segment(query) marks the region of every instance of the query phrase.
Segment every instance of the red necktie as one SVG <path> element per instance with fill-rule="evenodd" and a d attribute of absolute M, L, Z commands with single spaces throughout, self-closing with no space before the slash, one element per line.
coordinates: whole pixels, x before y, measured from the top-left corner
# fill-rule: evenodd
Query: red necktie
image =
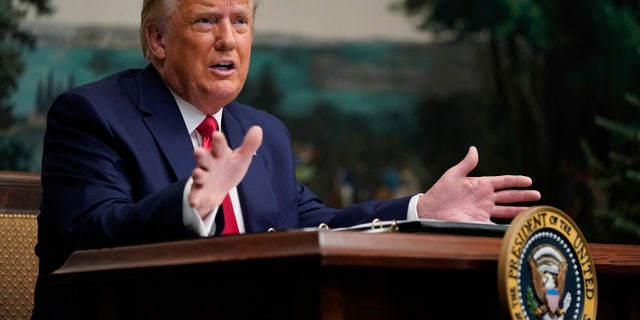
<path fill-rule="evenodd" d="M 221 234 L 225 235 L 228 234 L 238 234 L 239 232 L 233 208 L 229 194 L 227 194 L 223 200 L 222 204 L 222 208 L 224 216 L 224 228 Z M 197 127 L 197 131 L 202 135 L 203 139 L 203 148 L 207 149 L 211 149 L 211 137 L 214 131 L 216 131 L 218 126 L 217 122 L 213 116 L 207 115 L 204 121 Z"/>

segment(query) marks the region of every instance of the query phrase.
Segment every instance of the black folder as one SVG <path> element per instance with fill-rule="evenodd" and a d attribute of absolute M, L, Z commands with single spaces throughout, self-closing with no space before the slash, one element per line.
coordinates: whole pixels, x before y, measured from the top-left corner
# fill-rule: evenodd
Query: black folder
<path fill-rule="evenodd" d="M 380 221 L 374 220 L 373 222 L 354 226 L 346 228 L 337 228 L 331 230 L 340 231 L 358 231 L 371 233 L 384 232 L 428 233 L 451 234 L 459 235 L 480 236 L 488 236 L 503 237 L 508 228 L 508 224 L 467 223 L 465 222 L 455 222 L 435 220 L 406 220 Z"/>

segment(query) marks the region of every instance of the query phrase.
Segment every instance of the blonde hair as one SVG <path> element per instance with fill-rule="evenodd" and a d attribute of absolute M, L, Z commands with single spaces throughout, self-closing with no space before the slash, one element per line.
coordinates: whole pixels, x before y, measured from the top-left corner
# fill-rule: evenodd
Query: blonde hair
<path fill-rule="evenodd" d="M 179 0 L 144 0 L 141 12 L 140 39 L 143 56 L 147 61 L 151 61 L 151 53 L 147 39 L 145 30 L 148 25 L 155 24 L 160 28 L 164 28 L 167 24 L 170 17 L 177 9 L 178 3 Z M 254 17 L 260 2 L 259 0 L 250 0 L 253 10 Z"/>

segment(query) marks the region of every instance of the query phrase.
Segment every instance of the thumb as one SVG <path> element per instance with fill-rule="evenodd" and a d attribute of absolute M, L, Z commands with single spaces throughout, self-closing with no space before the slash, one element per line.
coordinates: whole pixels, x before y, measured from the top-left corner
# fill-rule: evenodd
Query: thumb
<path fill-rule="evenodd" d="M 456 165 L 452 167 L 448 170 L 450 174 L 459 177 L 466 177 L 472 170 L 476 168 L 479 160 L 478 152 L 475 146 L 471 146 L 463 160 L 462 160 Z"/>
<path fill-rule="evenodd" d="M 241 146 L 235 151 L 241 155 L 253 155 L 257 151 L 260 146 L 262 142 L 263 134 L 262 128 L 258 126 L 252 126 L 248 131 Z"/>

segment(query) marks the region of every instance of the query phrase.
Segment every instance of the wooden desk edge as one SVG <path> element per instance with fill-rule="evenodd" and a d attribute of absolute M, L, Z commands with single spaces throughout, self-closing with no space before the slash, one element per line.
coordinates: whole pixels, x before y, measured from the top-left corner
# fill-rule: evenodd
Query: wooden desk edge
<path fill-rule="evenodd" d="M 158 243 L 103 249 L 77 251 L 51 276 L 149 268 L 158 268 L 190 265 L 250 261 L 258 261 L 264 259 L 315 259 L 320 266 L 343 267 L 429 268 L 466 269 L 476 269 L 497 268 L 497 264 L 502 238 L 437 234 L 391 233 L 367 233 L 348 231 L 292 231 L 288 232 L 262 233 Z M 588 245 L 598 273 L 640 274 L 640 246 L 612 244 L 594 244 Z"/>

